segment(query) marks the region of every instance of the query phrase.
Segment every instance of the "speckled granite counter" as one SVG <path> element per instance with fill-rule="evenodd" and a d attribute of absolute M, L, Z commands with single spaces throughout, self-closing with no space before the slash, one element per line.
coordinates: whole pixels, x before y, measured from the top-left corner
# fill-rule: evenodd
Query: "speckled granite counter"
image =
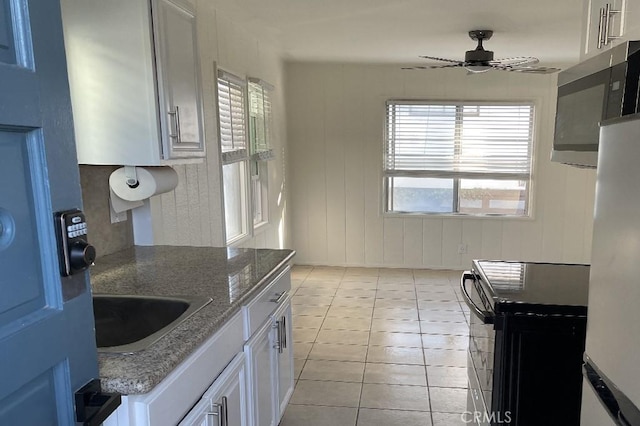
<path fill-rule="evenodd" d="M 147 393 L 165 377 L 199 345 L 217 331 L 244 304 L 260 291 L 293 257 L 296 252 L 289 250 L 155 246 L 151 247 L 136 247 L 100 258 L 91 272 L 91 282 L 94 293 L 171 296 L 190 295 L 211 297 L 213 301 L 147 349 L 133 354 L 115 354 L 99 353 L 99 368 L 103 391 L 127 394 L 138 394 Z"/>

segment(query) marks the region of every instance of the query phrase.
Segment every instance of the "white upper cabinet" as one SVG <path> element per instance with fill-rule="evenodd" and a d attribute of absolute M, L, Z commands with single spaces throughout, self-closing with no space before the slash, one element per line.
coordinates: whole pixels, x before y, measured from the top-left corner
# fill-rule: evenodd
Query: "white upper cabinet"
<path fill-rule="evenodd" d="M 195 15 L 192 5 L 179 0 L 62 0 L 65 38 L 78 158 L 79 164 L 126 165 L 151 165 L 174 164 L 204 156 L 204 145 L 201 88 L 196 40 Z"/>
<path fill-rule="evenodd" d="M 580 59 L 583 60 L 596 55 L 626 39 L 627 32 L 625 27 L 625 23 L 627 14 L 627 0 L 585 0 L 583 12 L 583 27 L 581 43 L 581 50 Z"/>

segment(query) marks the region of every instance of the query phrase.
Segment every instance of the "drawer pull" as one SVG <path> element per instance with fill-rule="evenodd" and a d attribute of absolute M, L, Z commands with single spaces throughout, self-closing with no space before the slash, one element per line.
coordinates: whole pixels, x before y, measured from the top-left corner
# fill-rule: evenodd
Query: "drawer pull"
<path fill-rule="evenodd" d="M 283 291 L 282 293 L 276 293 L 276 297 L 272 299 L 270 299 L 270 303 L 271 302 L 278 304 L 286 297 L 288 293 L 287 291 Z"/>
<path fill-rule="evenodd" d="M 207 412 L 207 416 L 217 416 L 217 426 L 228 426 L 228 408 L 227 397 L 223 396 L 221 399 L 221 403 L 213 403 L 213 407 L 217 408 L 217 412 Z"/>

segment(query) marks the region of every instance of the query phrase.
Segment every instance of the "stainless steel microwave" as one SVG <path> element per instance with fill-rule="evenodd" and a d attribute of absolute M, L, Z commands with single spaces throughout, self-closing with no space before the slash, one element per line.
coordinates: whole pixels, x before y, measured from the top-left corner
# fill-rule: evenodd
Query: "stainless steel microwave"
<path fill-rule="evenodd" d="M 599 139 L 599 125 L 601 121 L 639 112 L 638 95 L 640 72 L 640 41 L 629 41 L 614 47 L 558 74 L 558 91 L 554 138 L 551 160 L 580 167 L 595 167 L 597 162 L 597 154 Z"/>

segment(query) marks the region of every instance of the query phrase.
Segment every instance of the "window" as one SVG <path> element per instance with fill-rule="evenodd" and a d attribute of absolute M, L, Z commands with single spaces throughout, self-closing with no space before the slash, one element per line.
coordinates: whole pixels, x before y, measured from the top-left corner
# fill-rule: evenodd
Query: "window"
<path fill-rule="evenodd" d="M 249 94 L 249 123 L 251 147 L 251 170 L 253 225 L 257 227 L 268 222 L 268 161 L 274 158 L 271 146 L 272 114 L 270 91 L 274 90 L 271 85 L 259 79 L 249 78 L 248 90 Z"/>
<path fill-rule="evenodd" d="M 387 101 L 384 171 L 385 213 L 420 213 L 527 216 L 529 212 L 529 193 L 531 184 L 533 105 L 527 104 L 447 102 L 435 103 L 420 101 Z"/>
<path fill-rule="evenodd" d="M 246 118 L 246 85 L 245 81 L 222 70 L 218 70 L 217 98 L 218 102 L 219 131 L 222 159 L 226 238 L 228 244 L 238 241 L 250 234 L 249 221 L 250 208 L 249 199 L 250 194 L 249 183 L 249 155 L 247 145 Z"/>

